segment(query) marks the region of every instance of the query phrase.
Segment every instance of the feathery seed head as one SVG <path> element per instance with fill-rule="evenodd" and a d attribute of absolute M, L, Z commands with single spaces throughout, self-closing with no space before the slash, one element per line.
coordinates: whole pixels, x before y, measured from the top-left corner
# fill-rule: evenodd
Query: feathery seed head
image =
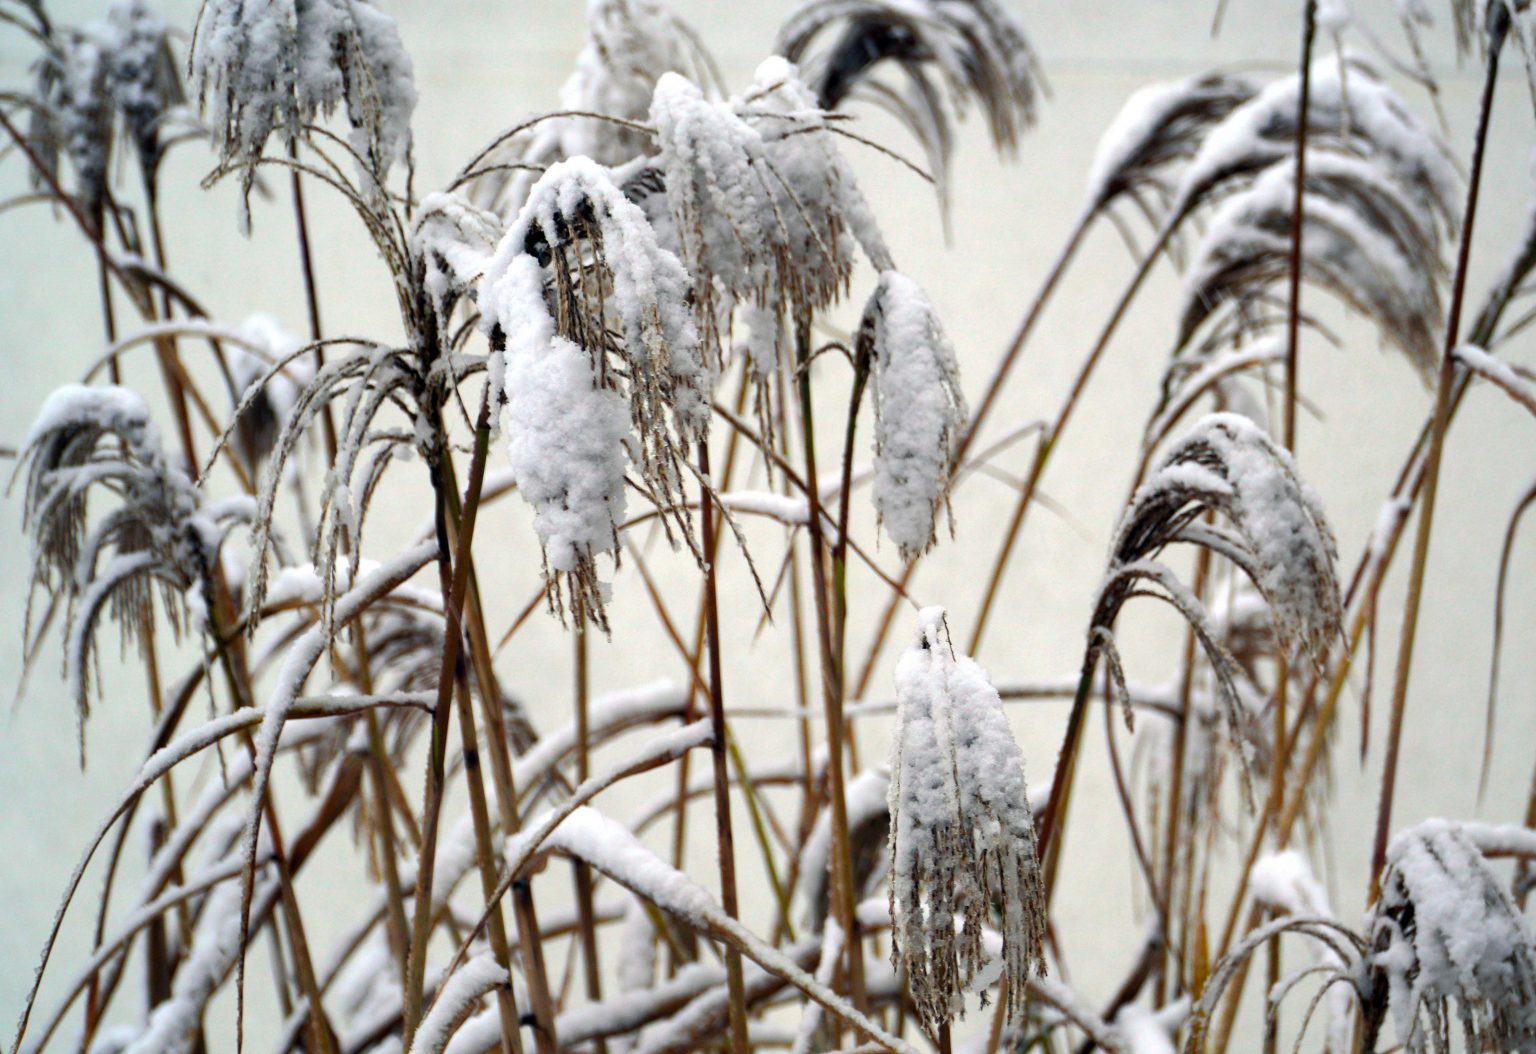
<path fill-rule="evenodd" d="M 411 143 L 410 119 L 417 100 L 411 61 L 400 41 L 396 23 L 367 0 L 204 0 L 194 35 L 191 68 L 200 104 L 208 107 L 214 139 L 223 165 L 244 168 L 243 185 L 248 196 L 255 166 L 274 132 L 291 144 L 305 137 L 305 127 L 343 104 L 352 130 L 352 148 L 365 163 L 364 183 L 375 194 L 391 165 L 408 157 Z"/>
<path fill-rule="evenodd" d="M 213 517 L 200 515 L 197 493 L 185 475 L 166 461 L 146 406 L 135 393 L 123 387 L 69 385 L 54 391 L 44 402 L 26 438 L 17 472 L 26 472 L 22 527 L 32 536 L 32 591 L 64 597 L 69 630 L 64 658 L 79 717 L 83 763 L 83 726 L 88 714 L 97 620 L 105 608 L 119 628 L 123 641 L 137 640 L 152 616 L 152 594 L 157 584 L 174 630 L 180 631 L 189 591 L 200 589 L 221 535 Z M 92 523 L 87 504 L 92 492 L 112 493 L 117 505 Z"/>
<path fill-rule="evenodd" d="M 617 551 L 616 525 L 624 510 L 624 466 L 632 457 L 651 496 L 668 521 L 692 540 L 681 497 L 681 465 L 707 430 L 713 372 L 700 355 L 697 332 L 688 301 L 692 283 L 676 257 L 662 248 L 640 209 L 621 194 L 605 169 L 584 157 L 554 165 L 534 186 L 519 219 L 507 229 L 479 284 L 478 305 L 493 343 L 492 376 L 502 380 L 492 398 L 506 401 L 513 467 L 522 494 L 537 509 L 536 526 L 545 545 L 552 600 L 559 601 L 559 582 L 565 582 L 579 618 L 585 612 L 601 624 L 603 593 L 592 562 L 597 553 Z"/>
<path fill-rule="evenodd" d="M 968 418 L 953 350 L 923 289 L 914 281 L 896 271 L 884 271 L 865 309 L 858 336 L 858 356 L 872 367 L 876 416 L 874 501 L 880 520 L 906 560 L 914 559 L 934 545 L 936 517 L 949 492 L 954 447 Z"/>
<path fill-rule="evenodd" d="M 983 941 L 984 926 L 995 926 L 1002 938 L 1004 1012 L 1012 1022 L 1023 1013 L 1029 976 L 1044 973 L 1044 909 L 1034 823 L 1029 806 L 1021 756 L 996 691 L 982 667 L 953 651 L 941 608 L 927 608 L 920 614 L 917 638 L 900 659 L 896 673 L 897 725 L 892 742 L 889 792 L 891 872 L 890 905 L 893 927 L 892 964 L 904 974 L 920 1020 L 931 1036 L 963 1010 L 963 998 L 991 962 Z"/>
<path fill-rule="evenodd" d="M 1398 1036 L 1412 1054 L 1450 1049 L 1450 1004 L 1454 1002 L 1470 1049 L 1512 1051 L 1536 1050 L 1536 939 L 1528 922 L 1477 846 L 1456 822 L 1429 819 L 1397 834 L 1389 847 L 1380 897 L 1368 917 L 1373 950 L 1367 965 L 1386 980 L 1391 1010 Z"/>
<path fill-rule="evenodd" d="M 1440 284 L 1445 274 L 1436 225 L 1386 172 L 1369 160 L 1331 150 L 1309 150 L 1302 204 L 1307 236 L 1302 240 L 1303 275 L 1376 322 L 1383 341 L 1393 343 L 1427 379 L 1435 368 L 1443 324 Z M 1178 348 L 1189 346 L 1199 328 L 1223 305 L 1231 305 L 1235 323 L 1223 331 L 1223 340 L 1232 341 L 1261 332 L 1271 319 L 1259 306 L 1269 301 L 1268 291 L 1289 275 L 1295 178 L 1294 162 L 1286 158 L 1263 171 L 1249 187 L 1225 199 L 1216 210 L 1186 273 Z"/>
<path fill-rule="evenodd" d="M 954 125 L 973 104 L 984 112 L 993 142 L 1001 152 L 1013 153 L 1023 133 L 1034 124 L 1041 99 L 1047 90 L 1038 58 L 1021 24 L 1005 6 L 992 0 L 808 0 L 789 14 L 779 31 L 776 52 L 803 66 L 821 107 L 833 111 L 849 99 L 864 98 L 892 112 L 919 140 L 937 177 L 941 199 L 946 197 L 947 171 L 955 136 Z M 876 76 L 881 64 L 899 67 L 906 81 L 899 85 L 885 83 Z M 813 52 L 816 39 L 835 25 L 842 28 L 831 45 Z"/>
<path fill-rule="evenodd" d="M 1154 219 L 1159 218 L 1175 188 L 1174 173 L 1169 170 L 1195 156 L 1206 133 L 1254 95 L 1259 86 L 1248 76 L 1224 73 L 1212 73 L 1145 87 L 1132 95 L 1102 135 L 1087 181 L 1088 208 L 1099 211 L 1122 197 L 1130 197 L 1143 212 Z"/>
<path fill-rule="evenodd" d="M 1339 635 L 1342 615 L 1336 569 L 1337 547 L 1316 493 L 1301 479 L 1289 454 L 1249 419 L 1228 413 L 1208 415 L 1171 450 L 1160 467 L 1139 490 L 1122 518 L 1113 546 L 1112 569 L 1147 561 L 1172 541 L 1191 541 L 1235 562 L 1249 577 L 1267 600 L 1283 639 L 1308 651 L 1315 662 L 1321 662 L 1329 645 Z M 1221 514 L 1231 524 L 1231 532 L 1195 523 L 1207 509 Z M 1101 591 L 1100 604 L 1113 598 L 1114 590 Z M 1095 625 L 1109 625 L 1096 615 Z"/>

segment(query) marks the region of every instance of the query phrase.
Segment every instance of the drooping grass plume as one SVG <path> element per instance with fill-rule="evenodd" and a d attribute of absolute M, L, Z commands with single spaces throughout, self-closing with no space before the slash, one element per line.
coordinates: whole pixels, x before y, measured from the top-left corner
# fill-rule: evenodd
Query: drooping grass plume
<path fill-rule="evenodd" d="M 180 69 L 170 47 L 171 30 L 167 23 L 143 0 L 113 0 L 102 26 L 110 35 L 109 52 L 114 101 L 122 117 L 128 140 L 134 147 L 147 187 L 156 185 L 156 172 L 162 159 L 171 122 L 186 98 Z"/>
<path fill-rule="evenodd" d="M 1219 72 L 1149 86 L 1133 93 L 1102 135 L 1085 183 L 1088 208 L 1101 211 L 1122 197 L 1129 199 L 1156 224 L 1166 211 L 1175 190 L 1178 168 L 1197 154 L 1207 133 L 1257 92 L 1260 86 L 1249 76 Z"/>
<path fill-rule="evenodd" d="M 1168 544 L 1183 541 L 1204 546 L 1238 566 L 1261 592 L 1275 617 L 1277 630 L 1288 645 L 1304 649 L 1318 664 L 1340 631 L 1341 609 L 1336 568 L 1337 546 L 1318 497 L 1300 476 L 1290 456 L 1248 418 L 1228 413 L 1208 415 L 1177 443 L 1132 500 L 1122 519 L 1113 544 L 1109 575 L 1101 587 L 1093 625 L 1105 628 L 1139 573 L 1133 569 L 1156 556 Z M 1226 518 L 1231 530 L 1197 522 L 1206 510 Z"/>
<path fill-rule="evenodd" d="M 857 244 L 877 268 L 888 269 L 892 260 L 872 213 L 855 180 L 850 166 L 837 149 L 831 124 L 793 65 L 778 57 L 767 59 L 756 70 L 754 83 L 737 101 L 737 113 L 760 134 L 772 176 L 769 186 L 776 221 L 783 226 L 783 250 L 776 262 L 778 287 L 787 309 L 795 316 L 825 308 L 846 292 Z"/>
<path fill-rule="evenodd" d="M 342 105 L 352 130 L 351 145 L 370 184 L 383 179 L 392 164 L 408 159 L 411 143 L 410 119 L 417 100 L 411 60 L 402 47 L 395 21 L 367 0 L 204 0 L 195 29 L 190 66 L 200 105 L 205 105 L 222 166 L 243 168 L 242 185 L 248 199 L 256 163 L 274 132 L 291 144 L 306 136 L 306 127 Z"/>
<path fill-rule="evenodd" d="M 994 145 L 1011 154 L 1034 121 L 1046 87 L 1040 63 L 1021 23 L 1008 7 L 993 0 L 807 0 L 787 16 L 779 31 L 778 52 L 803 67 L 821 108 L 835 110 L 852 100 L 867 100 L 892 112 L 919 140 L 937 177 L 941 200 L 947 200 L 947 176 L 955 135 L 954 124 L 974 105 L 984 112 Z M 893 84 L 880 77 L 882 65 L 899 67 L 902 80 Z"/>
<path fill-rule="evenodd" d="M 1342 610 L 1336 568 L 1336 545 L 1317 496 L 1301 479 L 1289 454 L 1249 419 L 1230 413 L 1208 415 L 1177 443 L 1132 498 L 1116 532 L 1106 573 L 1097 592 L 1078 693 L 1063 750 L 1063 767 L 1076 755 L 1082 709 L 1099 657 L 1107 657 L 1111 682 L 1122 697 L 1126 690 L 1113 628 L 1123 605 L 1137 595 L 1164 600 L 1187 624 L 1211 667 L 1217 698 L 1243 765 L 1241 772 L 1245 793 L 1250 793 L 1243 669 L 1227 648 L 1200 599 L 1157 557 L 1167 545 L 1184 542 L 1205 548 L 1240 568 L 1264 597 L 1284 646 L 1305 652 L 1320 669 L 1341 629 Z M 1061 776 L 1053 790 L 1052 822 L 1058 799 L 1070 792 Z M 1227 526 L 1201 522 L 1207 511 L 1226 519 Z"/>
<path fill-rule="evenodd" d="M 779 261 L 787 250 L 786 224 L 775 215 L 775 185 L 779 177 L 770 165 L 762 135 L 725 103 L 707 100 L 699 88 L 679 74 L 667 73 L 657 82 L 649 113 L 659 150 L 658 163 L 664 180 L 665 196 L 680 255 L 692 273 L 694 304 L 704 322 L 705 338 L 711 342 L 722 320 L 717 287 L 734 299 L 772 305 L 778 298 Z"/>
<path fill-rule="evenodd" d="M 1460 1031 L 1470 1049 L 1517 1051 L 1536 1049 L 1536 935 L 1477 845 L 1454 821 L 1429 820 L 1397 833 L 1389 847 L 1380 897 L 1368 919 L 1372 948 L 1369 964 L 1373 981 L 1383 983 L 1398 1038 L 1412 1054 L 1449 1049 L 1453 1034 Z"/>
<path fill-rule="evenodd" d="M 1045 970 L 1043 949 L 1045 925 L 1034 825 L 1024 780 L 1022 757 L 996 692 L 984 670 L 971 659 L 954 655 L 941 608 L 923 610 L 916 641 L 903 655 L 896 670 L 898 718 L 892 742 L 889 789 L 891 876 L 889 899 L 893 930 L 892 963 L 904 976 L 919 1018 L 932 1037 L 963 1011 L 963 997 L 990 962 L 983 940 L 984 930 L 1000 917 L 1003 968 L 1002 1011 L 1011 1022 L 1023 1015 L 1028 981 Z"/>
<path fill-rule="evenodd" d="M 587 0 L 587 40 L 576 58 L 575 67 L 559 93 L 564 110 L 606 115 L 632 122 L 643 122 L 651 106 L 653 91 L 660 77 L 669 71 L 684 71 L 690 68 L 686 34 L 678 32 L 683 25 L 664 0 Z M 588 156 L 600 164 L 617 165 L 647 151 L 649 144 L 645 130 L 618 123 L 572 118 L 557 124 L 560 157 Z"/>
<path fill-rule="evenodd" d="M 221 521 L 243 512 L 239 504 L 204 510 L 187 476 L 167 461 L 144 401 L 127 388 L 69 385 L 55 391 L 43 405 L 28 434 L 17 472 L 25 472 L 23 526 L 32 537 L 31 592 L 64 597 L 69 630 L 65 653 L 67 675 L 79 715 L 82 763 L 98 622 L 104 610 L 118 626 L 124 642 L 139 641 L 153 619 L 152 596 L 158 590 L 171 625 L 178 633 L 187 619 L 189 602 L 199 627 L 206 617 L 204 585 L 222 537 Z M 116 498 L 110 510 L 92 515 L 91 495 Z"/>
<path fill-rule="evenodd" d="M 57 183 L 60 158 L 67 160 L 72 171 L 74 194 L 88 220 L 99 230 L 105 202 L 113 138 L 113 122 L 110 57 L 97 39 L 84 30 L 64 29 L 57 35 L 56 44 L 39 59 L 35 106 L 30 111 L 29 139 L 49 176 Z M 34 182 L 44 173 L 34 173 Z"/>
<path fill-rule="evenodd" d="M 896 271 L 884 271 L 866 306 L 858 337 L 858 356 L 872 363 L 876 417 L 874 503 L 882 525 L 908 561 L 934 545 L 938 510 L 947 503 L 954 446 L 967 418 L 954 351 L 925 292 L 916 282 Z"/>
<path fill-rule="evenodd" d="M 560 113 L 527 124 L 505 135 L 484 154 L 473 194 L 476 203 L 510 217 L 518 212 L 541 171 L 560 160 L 584 155 L 603 165 L 619 166 L 649 151 L 651 144 L 646 122 L 656 85 L 665 74 L 674 72 L 699 82 L 719 80 L 713 61 L 696 32 L 663 0 L 586 0 L 586 38 L 559 93 Z"/>
<path fill-rule="evenodd" d="M 1433 372 L 1444 319 L 1440 292 L 1446 275 L 1435 223 L 1426 219 L 1400 186 L 1370 161 L 1329 150 L 1309 150 L 1302 203 L 1307 235 L 1303 243 L 1303 276 L 1375 321 L 1383 342 L 1394 344 L 1424 377 Z M 1288 159 L 1266 169 L 1245 189 L 1225 199 L 1216 210 L 1187 271 L 1177 346 L 1185 349 L 1212 314 L 1229 305 L 1237 316 L 1223 332 L 1223 340 L 1239 344 L 1265 327 L 1274 317 L 1263 305 L 1280 301 L 1272 290 L 1286 278 L 1290 268 L 1290 233 L 1296 170 Z"/>
<path fill-rule="evenodd" d="M 632 459 L 658 506 L 691 539 L 681 497 L 681 468 L 694 444 L 707 433 L 712 369 L 701 357 L 697 329 L 687 302 L 693 284 L 676 257 L 662 248 L 640 209 L 622 196 L 604 168 L 579 157 L 556 165 L 534 186 L 520 219 L 508 228 L 480 285 L 481 326 L 492 336 L 492 400 L 508 399 L 508 436 L 520 491 L 539 511 L 538 526 L 550 568 L 551 601 L 560 601 L 557 583 L 564 580 L 575 615 L 602 621 L 603 597 L 592 560 L 597 554 L 617 551 L 616 525 L 624 514 L 624 466 Z"/>
<path fill-rule="evenodd" d="M 1458 178 L 1447 149 L 1429 126 L 1415 116 L 1404 100 L 1357 54 L 1323 55 L 1313 61 L 1307 114 L 1309 147 L 1328 147 L 1374 162 L 1413 201 L 1424 223 L 1433 221 L 1453 228 L 1459 219 Z M 1211 129 L 1184 170 L 1174 200 L 1172 215 L 1181 217 L 1236 181 L 1243 181 L 1294 154 L 1294 139 L 1300 122 L 1299 107 L 1300 77 L 1294 74 L 1271 82 Z"/>

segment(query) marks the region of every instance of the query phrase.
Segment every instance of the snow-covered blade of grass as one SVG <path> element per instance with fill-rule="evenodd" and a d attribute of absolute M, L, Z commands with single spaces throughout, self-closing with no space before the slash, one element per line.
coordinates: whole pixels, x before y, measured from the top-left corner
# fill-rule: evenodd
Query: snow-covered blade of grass
<path fill-rule="evenodd" d="M 707 891 L 651 853 L 624 826 L 586 805 L 573 812 L 550 835 L 547 844 L 584 861 L 665 912 L 729 946 L 795 988 L 849 1025 L 860 1029 L 883 1048 L 896 1054 L 913 1054 L 914 1048 L 907 1042 L 890 1034 L 810 975 L 784 952 L 764 942 L 727 914 Z"/>
<path fill-rule="evenodd" d="M 884 271 L 865 308 L 858 339 L 860 357 L 871 363 L 876 421 L 873 497 L 879 519 L 905 559 L 910 561 L 933 547 L 937 514 L 948 495 L 954 446 L 967 420 L 954 351 L 924 290 L 914 281 L 896 271 Z"/>
<path fill-rule="evenodd" d="M 1373 951 L 1368 964 L 1387 979 L 1392 1017 L 1400 1041 L 1412 1052 L 1448 1050 L 1453 1020 L 1459 1020 L 1472 1049 L 1523 1051 L 1536 1049 L 1536 939 L 1530 925 L 1473 841 L 1452 821 L 1430 819 L 1396 834 L 1389 848 L 1381 895 L 1369 919 Z"/>
<path fill-rule="evenodd" d="M 991 965 L 983 941 L 983 927 L 991 925 L 993 909 L 1001 913 L 1004 1012 L 1012 1022 L 1022 1016 L 1029 977 L 1044 970 L 1043 948 L 1045 921 L 1035 830 L 1024 779 L 1022 755 L 1012 735 L 997 692 L 979 664 L 954 654 L 940 608 L 924 609 L 916 641 L 901 657 L 896 672 L 898 713 L 890 766 L 892 963 L 904 975 L 920 1020 L 932 1036 L 963 1010 L 963 997 Z"/>

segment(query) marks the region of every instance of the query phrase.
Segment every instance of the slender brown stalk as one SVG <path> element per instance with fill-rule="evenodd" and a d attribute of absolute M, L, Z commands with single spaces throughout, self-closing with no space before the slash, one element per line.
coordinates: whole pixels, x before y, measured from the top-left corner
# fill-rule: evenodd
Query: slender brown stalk
<path fill-rule="evenodd" d="M 589 865 L 583 860 L 572 859 L 572 871 L 582 956 L 583 976 L 587 999 L 594 1004 L 601 1002 L 602 994 L 600 966 L 594 909 L 592 873 Z M 573 621 L 573 653 L 576 741 L 576 768 L 578 786 L 590 777 L 589 677 L 586 613 L 578 608 Z M 606 1041 L 599 1036 L 595 1047 L 597 1054 L 607 1054 Z"/>
<path fill-rule="evenodd" d="M 978 653 L 996 599 L 1028 510 L 1034 499 L 1041 477 L 1058 440 L 1069 422 L 1087 384 L 1134 299 L 1162 253 L 1177 226 L 1177 218 L 1172 218 L 1162 226 L 1152 246 L 1145 253 L 1134 275 L 1081 366 L 1054 420 L 1042 435 L 1028 475 L 1022 485 L 986 586 L 966 650 L 971 656 Z"/>
<path fill-rule="evenodd" d="M 700 497 L 701 531 L 704 546 L 704 586 L 707 627 L 706 642 L 708 656 L 710 716 L 712 739 L 711 748 L 716 826 L 716 844 L 721 885 L 721 903 L 727 915 L 733 919 L 739 918 L 733 834 L 730 807 L 727 747 L 728 733 L 723 700 L 723 683 L 716 575 L 718 535 L 713 520 L 713 497 L 705 490 Z M 744 976 L 740 951 L 730 947 L 725 950 L 729 1004 L 729 1026 L 732 1054 L 746 1054 L 749 1049 Z M 701 476 L 706 482 L 711 479 L 707 438 L 698 443 L 698 459 Z"/>
<path fill-rule="evenodd" d="M 480 687 L 481 714 L 489 731 L 488 742 L 499 820 L 504 834 L 519 830 L 516 783 L 511 760 L 509 735 L 501 710 L 501 691 L 492 660 L 472 550 L 465 552 L 469 563 L 464 621 L 476 681 Z M 524 979 L 527 986 L 535 1045 L 538 1054 L 558 1054 L 554 1004 L 549 988 L 531 882 L 520 878 L 511 888 Z M 446 463 L 450 487 L 445 491 L 452 501 L 449 529 L 456 531 L 462 515 L 453 463 Z"/>
<path fill-rule="evenodd" d="M 468 576 L 468 559 L 479 505 L 489 441 L 489 388 L 482 396 L 468 486 L 455 545 L 450 556 L 447 524 L 447 500 L 441 495 L 447 474 L 439 464 L 431 468 L 438 495 L 436 504 L 440 571 L 444 595 L 444 648 L 432 721 L 420 850 L 418 860 L 408 984 L 403 999 L 404 1047 L 408 1050 L 422 1012 L 426 952 L 432 920 L 432 892 L 439 819 L 444 788 L 446 745 L 455 680 L 459 662 L 462 633 L 456 630 L 463 612 Z M 445 461 L 451 457 L 445 449 L 440 457 Z"/>
<path fill-rule="evenodd" d="M 1312 55 L 1316 29 L 1316 0 L 1308 0 L 1304 8 L 1302 41 L 1299 74 L 1300 80 L 1297 125 L 1294 155 L 1294 181 L 1289 252 L 1284 419 L 1283 445 L 1294 454 L 1296 441 L 1296 415 L 1299 372 L 1299 338 L 1301 313 L 1302 263 L 1302 245 L 1304 222 L 1304 203 L 1310 107 Z"/>
<path fill-rule="evenodd" d="M 320 344 L 322 333 L 318 288 L 315 276 L 300 170 L 296 167 L 290 167 L 291 189 L 301 273 L 304 285 L 311 340 L 315 342 L 313 357 L 317 375 L 325 366 L 324 346 Z M 334 464 L 337 452 L 337 435 L 330 404 L 325 402 L 321 411 L 323 434 L 328 465 Z M 289 159 L 297 160 L 297 140 L 291 140 L 289 144 Z"/>
<path fill-rule="evenodd" d="M 795 339 L 803 453 L 809 514 L 808 530 L 817 634 L 821 667 L 828 756 L 827 791 L 830 809 L 830 843 L 833 913 L 845 934 L 847 977 L 852 1003 L 862 1011 L 866 1006 L 862 946 L 856 926 L 855 897 L 845 791 L 842 692 L 834 653 L 822 507 L 816 484 L 817 470 L 810 368 L 810 319 L 797 319 Z"/>
<path fill-rule="evenodd" d="M 1164 836 L 1161 916 L 1165 924 L 1171 919 L 1173 891 L 1180 877 L 1178 867 L 1179 837 L 1184 808 L 1183 792 L 1189 728 L 1192 712 L 1193 683 L 1198 655 L 1198 643 L 1192 627 L 1186 630 L 1180 688 L 1180 710 L 1174 725 L 1171 758 L 1168 809 Z M 1210 566 L 1210 551 L 1202 546 L 1197 552 L 1192 587 L 1196 597 L 1203 597 Z M 1166 993 L 1166 971 L 1161 971 L 1158 980 L 1158 1003 Z M 1173 934 L 1169 933 L 1167 942 L 1171 947 Z"/>
<path fill-rule="evenodd" d="M 1435 410 L 1425 465 L 1424 483 L 1399 643 L 1371 868 L 1369 901 L 1375 901 L 1386 857 L 1405 708 L 1437 495 L 1442 455 L 1452 407 L 1452 393 L 1457 379 L 1454 352 L 1458 338 L 1468 272 L 1473 232 L 1495 91 L 1499 57 L 1508 26 L 1507 15 L 1499 22 L 1491 8 L 1487 66 L 1480 105 L 1463 221 L 1436 392 Z"/>
<path fill-rule="evenodd" d="M 497 893 L 499 855 L 493 847 L 487 799 L 481 772 L 478 739 L 468 682 L 461 663 L 455 680 L 460 732 L 463 745 L 464 768 L 476 843 L 476 856 L 483 894 L 489 903 L 488 934 L 492 955 L 507 975 L 507 983 L 496 990 L 501 1049 L 504 1054 L 522 1054 L 519 1016 L 513 993 L 509 951 L 505 924 Z"/>
<path fill-rule="evenodd" d="M 847 560 L 853 466 L 858 417 L 870 372 L 870 364 L 866 356 L 859 356 L 855 366 L 846 419 L 844 448 L 842 453 L 838 502 L 837 534 L 832 548 L 833 622 L 833 661 L 838 674 L 836 681 L 840 692 L 844 691 L 846 678 L 846 632 L 848 605 Z M 846 724 L 843 730 L 854 772 L 858 767 L 858 752 L 851 724 Z M 847 701 L 843 697 L 840 706 Z"/>

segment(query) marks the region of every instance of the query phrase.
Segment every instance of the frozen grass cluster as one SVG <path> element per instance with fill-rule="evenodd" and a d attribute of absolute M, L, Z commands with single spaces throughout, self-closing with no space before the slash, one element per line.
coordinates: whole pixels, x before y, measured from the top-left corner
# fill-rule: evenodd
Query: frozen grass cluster
<path fill-rule="evenodd" d="M 955 187 L 957 127 L 970 114 L 1004 155 L 1033 159 L 1027 133 L 1049 98 L 1041 60 L 1017 16 L 1000 0 L 810 0 L 793 9 L 752 75 L 732 84 L 665 0 L 590 0 L 572 74 L 518 120 L 485 98 L 457 110 L 488 138 L 445 182 L 419 194 L 412 162 L 416 78 L 404 35 L 382 0 L 204 0 L 194 25 L 171 25 L 145 0 L 111 0 L 97 21 L 66 26 L 39 0 L 0 0 L 0 28 L 36 51 L 31 77 L 0 94 L 1 159 L 31 190 L 0 207 L 47 201 L 94 265 L 107 354 L 44 401 L 13 455 L 31 582 L 22 629 L 28 671 L 58 636 L 82 731 L 95 695 L 148 697 L 149 747 L 71 872 L 9 1051 L 196 1052 L 257 1046 L 324 1054 L 605 1054 L 1115 1051 L 1327 1050 L 1536 1051 L 1536 941 L 1524 907 L 1536 870 L 1536 829 L 1393 815 L 1419 621 L 1446 438 L 1477 381 L 1536 413 L 1536 383 L 1506 352 L 1529 325 L 1536 231 L 1475 227 L 1485 173 L 1499 58 L 1536 56 L 1536 25 L 1525 3 L 1399 3 L 1403 40 L 1343 2 L 1296 3 L 1304 51 L 1293 73 L 1209 72 L 1137 91 L 1102 135 L 1069 236 L 991 370 L 927 288 L 940 269 L 986 266 L 984 253 L 897 260 L 848 155 L 869 147 L 942 216 Z M 1357 456 L 1306 417 L 1310 360 L 1347 310 L 1433 389 L 1433 401 L 1352 570 L 1307 476 L 1320 459 Z M 1177 317 L 1117 514 L 1089 524 L 1051 502 L 1056 451 L 1081 440 L 1078 407 L 1155 270 L 1179 270 Z M 204 297 L 161 217 L 188 193 L 162 163 L 172 149 L 292 210 L 307 329 L 264 315 L 261 283 Z M 1055 617 L 1016 583 L 1037 504 L 1105 542 L 1109 558 L 1071 655 L 1028 655 L 986 633 L 999 609 Z M 998 421 L 1040 317 L 1079 274 L 1078 248 L 1106 221 L 1129 236 L 1135 266 L 1117 302 L 1073 301 L 1083 353 L 1044 420 Z M 1325 851 L 1340 724 L 1366 708 L 1382 618 L 1397 655 L 1387 725 L 1370 869 L 1336 869 Z M 1110 962 L 1077 959 L 1073 847 L 1114 829 L 1143 919 Z M 314 201 L 341 208 L 365 235 L 378 301 L 399 313 L 381 334 L 338 336 L 323 322 L 334 260 L 311 241 Z M 1443 105 L 1424 49 L 1443 18 L 1484 85 L 1470 149 L 1452 148 L 1420 110 Z M 928 574 L 943 519 L 982 479 L 995 488 L 949 536 L 996 553 L 986 575 Z M 1030 794 L 1016 733 L 1059 705 L 1067 717 L 1059 751 Z M 1178 617 L 1161 682 L 1138 647 L 1138 600 L 1158 600 Z M 615 677 L 601 633 L 671 677 L 598 694 Z M 372 526 L 381 506 L 422 512 L 420 527 L 389 552 Z M 1486 291 L 1469 268 L 1474 230 L 1508 257 Z M 1505 530 L 1493 640 L 1497 657 L 1513 547 L 1529 493 Z M 316 902 L 315 860 L 347 869 L 347 903 Z M 897 119 L 897 143 L 873 143 L 857 122 L 874 105 Z M 111 624 L 135 676 L 114 680 L 96 638 Z M 79 921 L 90 952 L 65 964 L 60 934 Z M 917 635 L 892 662 L 886 643 L 911 610 Z M 228 294 L 241 301 L 238 325 L 206 317 Z M 529 644 L 530 625 L 568 640 L 556 654 Z M 1034 661 L 1060 661 L 1065 676 L 1020 679 Z M 752 658 L 778 675 L 743 689 Z M 1363 917 L 1334 908 L 1369 890 Z"/>

